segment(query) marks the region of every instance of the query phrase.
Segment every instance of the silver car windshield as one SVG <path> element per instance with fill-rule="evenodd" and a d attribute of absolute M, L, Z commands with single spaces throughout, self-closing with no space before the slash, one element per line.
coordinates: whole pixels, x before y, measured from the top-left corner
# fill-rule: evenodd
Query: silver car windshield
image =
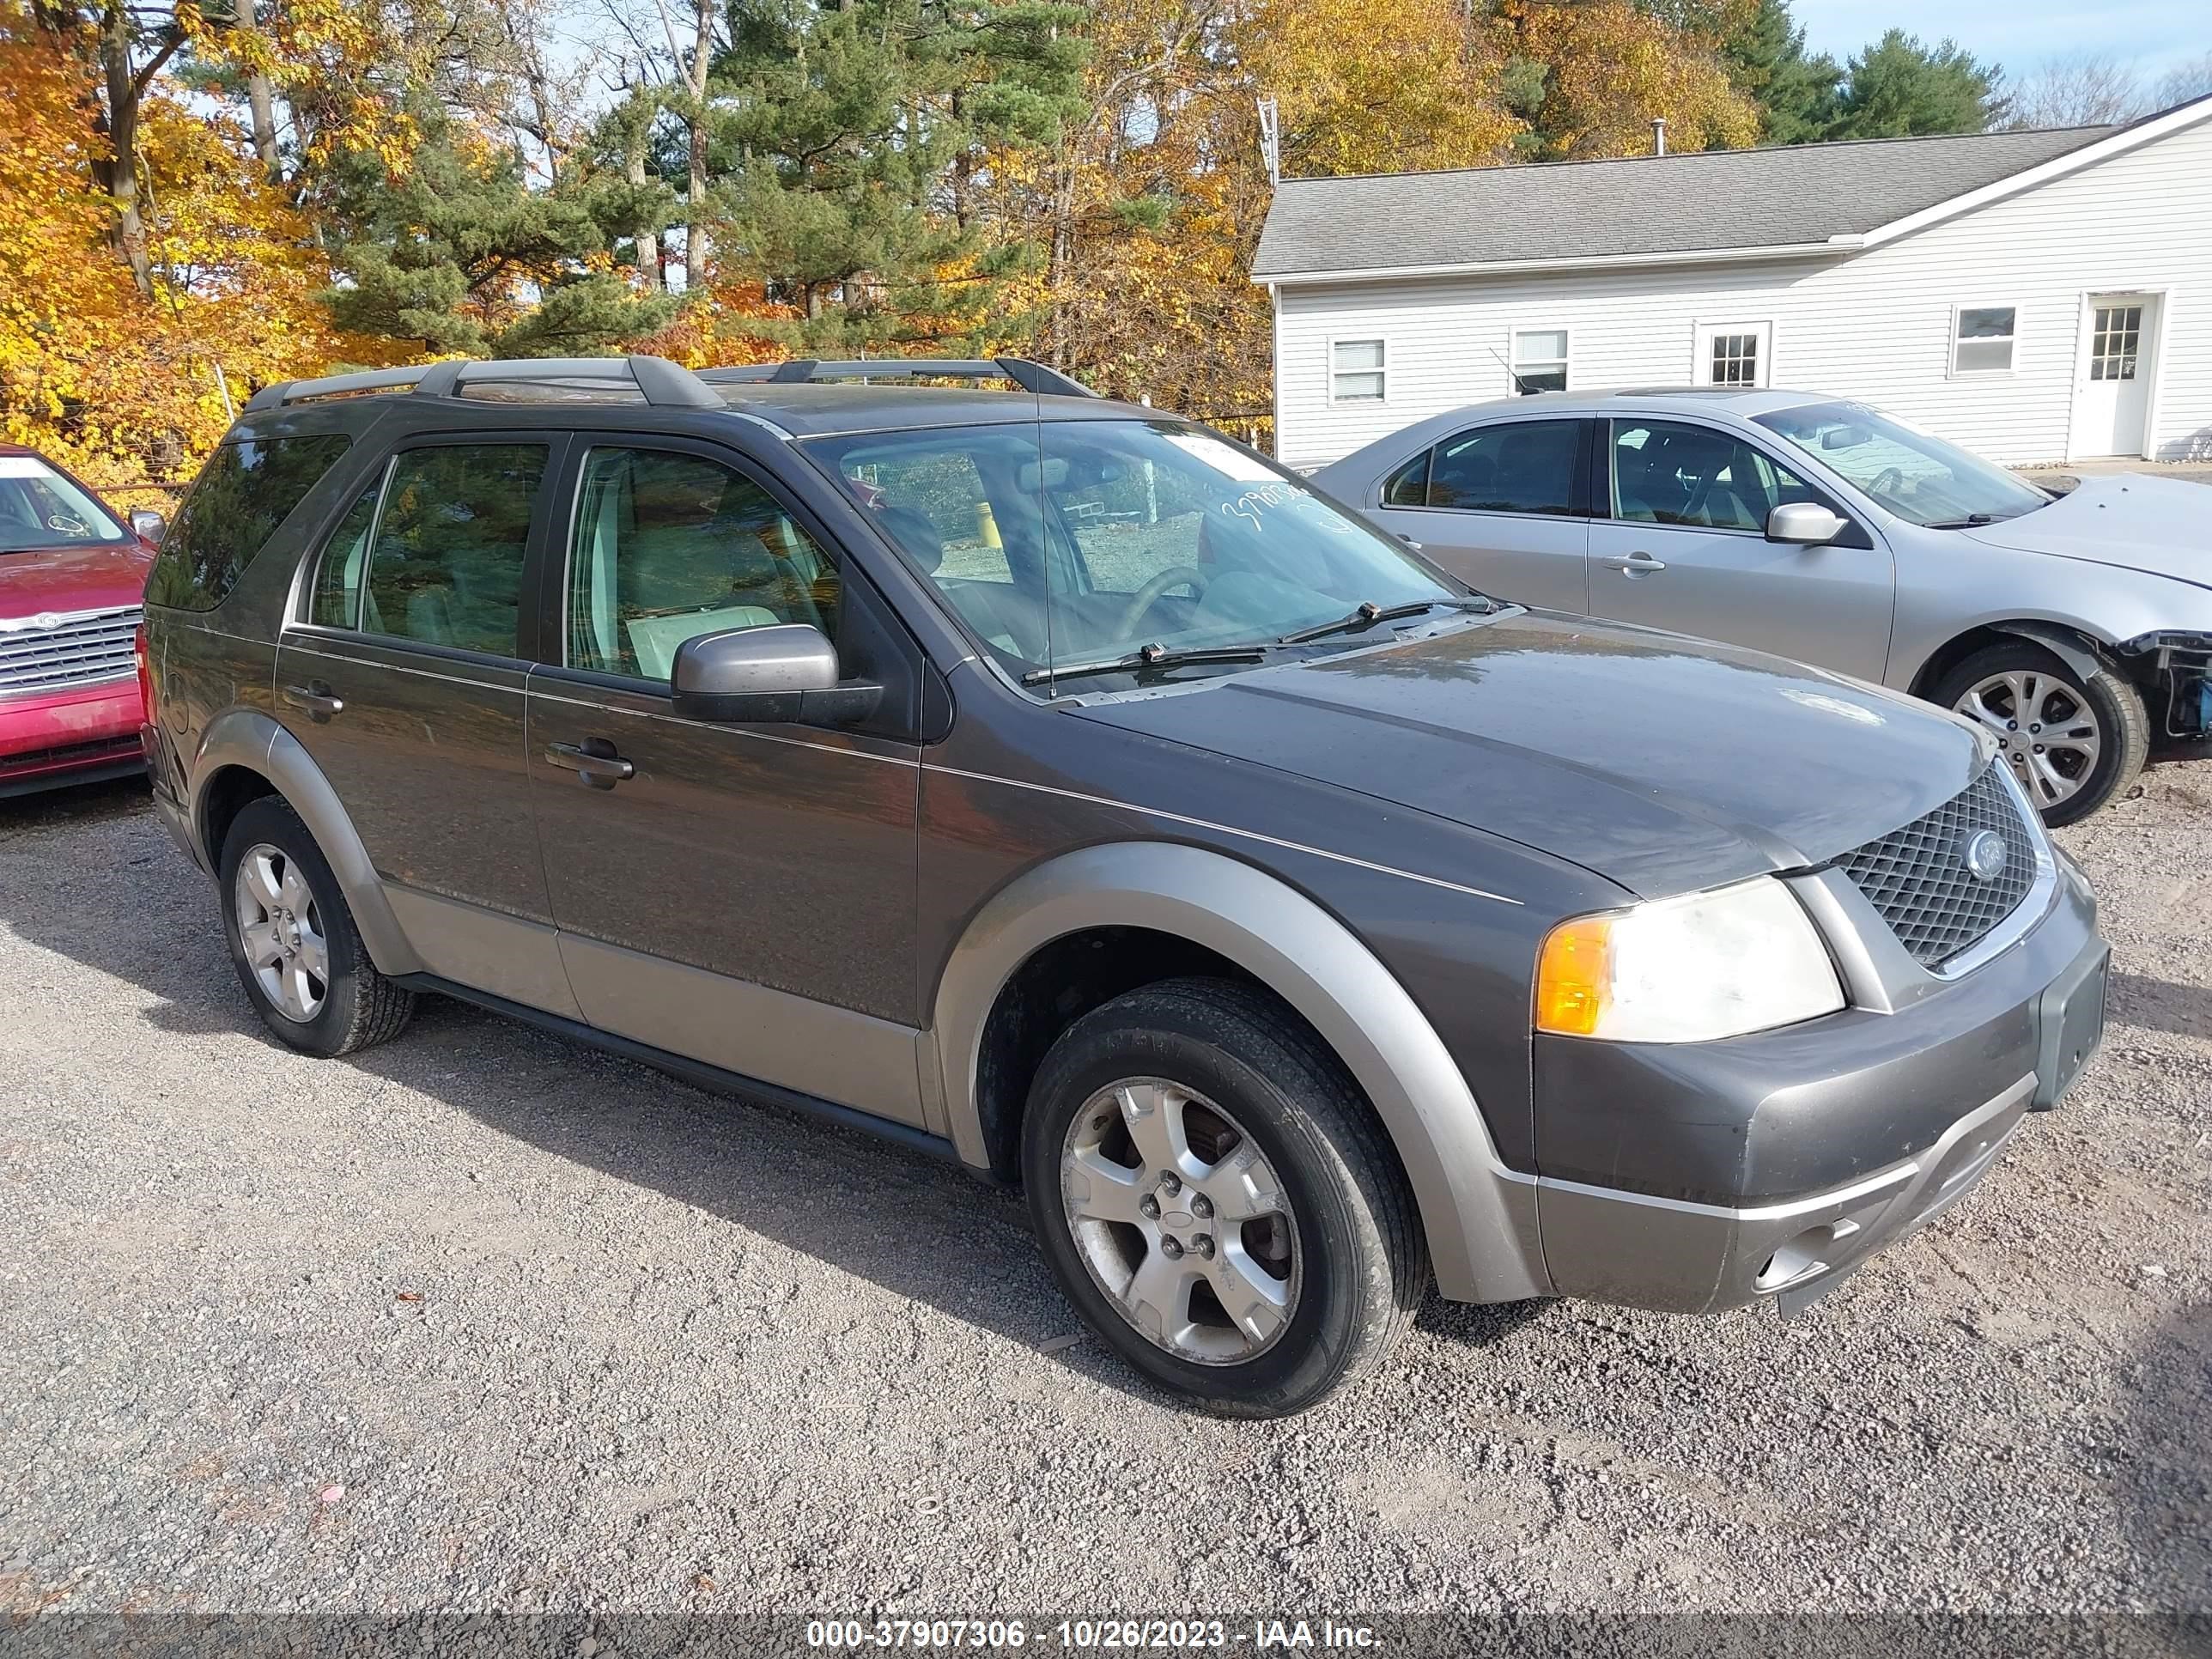
<path fill-rule="evenodd" d="M 1818 459 L 1888 510 L 1923 526 L 1956 527 L 2015 517 L 2049 503 L 2051 496 L 2003 468 L 1863 404 L 1833 402 L 1794 407 L 1754 416 L 1754 421 Z"/>
<path fill-rule="evenodd" d="M 892 543 L 1017 676 L 1036 685 L 1144 653 L 1161 665 L 1235 667 L 1233 663 L 1187 661 L 1190 654 L 1255 647 L 1246 657 L 1308 644 L 1285 637 L 1315 629 L 1331 648 L 1368 641 L 1373 624 L 1453 607 L 1487 609 L 1478 598 L 1259 457 L 1200 428 L 1126 418 L 933 428 L 820 441 L 811 446 Z"/>

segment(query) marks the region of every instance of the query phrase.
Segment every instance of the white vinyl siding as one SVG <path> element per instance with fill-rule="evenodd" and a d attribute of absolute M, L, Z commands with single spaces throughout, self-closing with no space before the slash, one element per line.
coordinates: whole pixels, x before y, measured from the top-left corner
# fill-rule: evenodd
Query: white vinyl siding
<path fill-rule="evenodd" d="M 2160 295 L 2150 397 L 2150 448 L 2162 459 L 2212 455 L 2212 122 L 2204 122 L 1857 256 L 1472 279 L 1376 280 L 1279 289 L 1279 453 L 1292 466 L 1316 467 L 1430 414 L 1513 393 L 1499 343 L 1529 327 L 1571 331 L 1577 389 L 1682 384 L 1695 379 L 1698 327 L 1736 318 L 1771 321 L 1765 384 L 1867 400 L 1995 459 L 2019 462 L 2062 459 L 2068 453 L 2075 380 L 2083 360 L 2087 295 L 2136 292 Z M 1330 398 L 1326 342 L 1387 337 L 1390 340 L 1389 404 L 1339 404 Z M 2013 308 L 2016 319 L 2009 374 L 1954 372 L 1960 309 Z"/>

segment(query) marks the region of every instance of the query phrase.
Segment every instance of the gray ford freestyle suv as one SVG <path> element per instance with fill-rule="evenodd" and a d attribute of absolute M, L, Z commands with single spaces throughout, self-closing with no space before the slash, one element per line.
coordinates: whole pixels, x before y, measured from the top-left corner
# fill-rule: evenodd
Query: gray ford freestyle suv
<path fill-rule="evenodd" d="M 244 990 L 283 1042 L 334 1056 L 398 1033 L 419 993 L 458 996 L 704 1083 L 783 1103 L 1021 1186 L 1050 1268 L 1094 1331 L 1146 1376 L 1218 1411 L 1297 1412 L 1375 1364 L 1426 1291 L 1492 1304 L 1562 1293 L 1686 1313 L 1807 1301 L 1971 1189 L 2029 1111 L 2056 1103 L 2100 1035 L 2106 957 L 2087 884 L 2051 843 L 1985 732 L 1902 696 L 1747 651 L 1491 602 L 1255 454 L 1187 421 L 1102 400 L 1033 363 L 812 365 L 702 373 L 642 359 L 441 365 L 270 387 L 255 397 L 193 488 L 149 582 L 149 753 L 161 816 L 210 874 Z M 867 382 L 923 368 L 936 380 L 1002 374 L 1017 390 Z"/>

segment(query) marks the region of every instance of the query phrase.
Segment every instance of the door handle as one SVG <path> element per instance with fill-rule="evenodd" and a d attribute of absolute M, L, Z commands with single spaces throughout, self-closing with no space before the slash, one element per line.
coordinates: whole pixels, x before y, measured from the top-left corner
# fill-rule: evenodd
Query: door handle
<path fill-rule="evenodd" d="M 549 744 L 544 753 L 547 763 L 575 774 L 581 781 L 594 788 L 609 789 L 635 775 L 634 763 L 617 756 L 611 741 L 595 737 L 576 744 L 556 743 Z"/>
<path fill-rule="evenodd" d="M 283 689 L 283 696 L 288 703 L 305 710 L 314 722 L 321 723 L 343 712 L 344 705 L 342 700 L 334 695 L 326 683 L 316 679 L 303 686 L 288 686 Z"/>
<path fill-rule="evenodd" d="M 1603 564 L 1632 578 L 1664 571 L 1667 568 L 1665 563 L 1649 553 L 1638 550 L 1625 556 L 1607 556 L 1601 560 Z"/>
<path fill-rule="evenodd" d="M 1400 540 L 1416 551 L 1422 551 L 1424 544 L 1409 533 L 1401 532 L 1395 533 Z"/>

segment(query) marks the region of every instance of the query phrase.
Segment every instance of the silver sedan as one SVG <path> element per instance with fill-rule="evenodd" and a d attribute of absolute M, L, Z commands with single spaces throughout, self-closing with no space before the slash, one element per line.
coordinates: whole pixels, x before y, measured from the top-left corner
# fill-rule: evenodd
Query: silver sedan
<path fill-rule="evenodd" d="M 1486 592 L 1526 604 L 1747 645 L 1926 697 L 1990 729 L 2050 823 L 2074 822 L 2128 787 L 2152 751 L 2191 753 L 2212 739 L 2212 492 L 2198 484 L 2141 476 L 2090 478 L 2057 495 L 1873 407 L 1796 392 L 1703 389 L 1536 395 L 1462 408 L 1412 425 L 1317 471 L 1313 482 Z"/>

